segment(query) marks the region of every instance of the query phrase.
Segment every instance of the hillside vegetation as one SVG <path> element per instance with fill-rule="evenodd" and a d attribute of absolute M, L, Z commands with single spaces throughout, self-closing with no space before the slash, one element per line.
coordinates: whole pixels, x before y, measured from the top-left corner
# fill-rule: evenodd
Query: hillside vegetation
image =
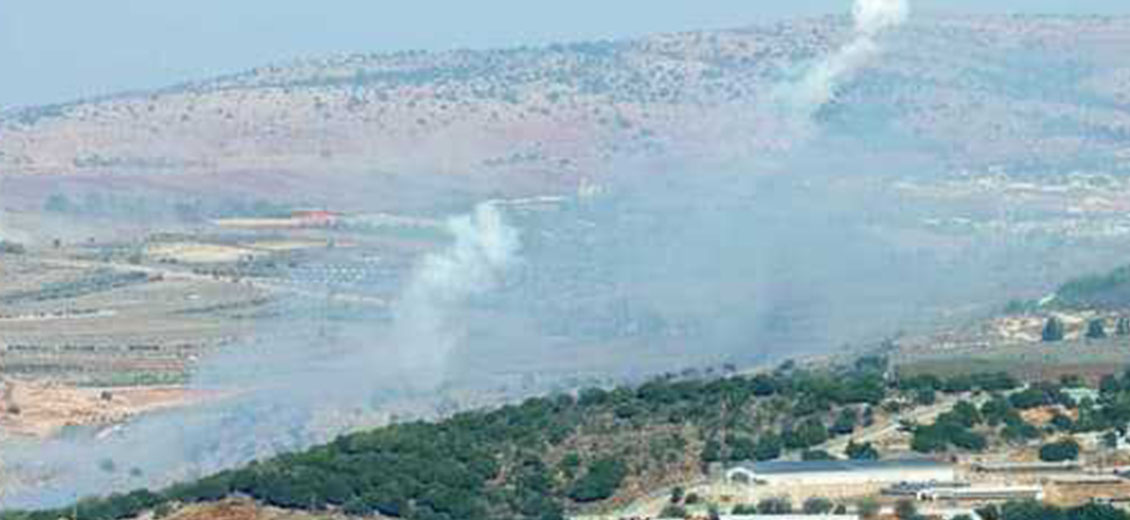
<path fill-rule="evenodd" d="M 1055 304 L 1068 308 L 1091 309 L 1122 309 L 1130 307 L 1130 266 L 1124 266 L 1103 274 L 1083 276 L 1069 281 L 1061 286 L 1056 292 Z"/>
<path fill-rule="evenodd" d="M 885 379 L 885 360 L 869 357 L 851 367 L 815 370 L 784 368 L 770 374 L 709 379 L 662 378 L 636 387 L 585 390 L 578 394 L 538 398 L 495 410 L 462 413 L 440 422 L 402 424 L 350 435 L 301 453 L 285 455 L 156 492 L 142 491 L 79 503 L 83 519 L 106 520 L 125 518 L 162 505 L 211 501 L 234 495 L 248 496 L 268 506 L 416 519 L 560 518 L 567 512 L 600 510 L 660 488 L 694 480 L 713 462 L 775 459 L 787 454 L 813 456 L 811 449 L 836 436 L 848 434 L 870 423 L 887 408 L 913 406 L 909 397 L 925 391 L 925 382 L 890 382 Z M 990 376 L 943 382 L 942 387 L 954 391 L 1011 389 L 1017 383 L 1005 376 Z M 3 520 L 45 520 L 62 513 L 49 511 L 5 514 Z M 850 445 L 847 454 L 860 459 L 880 456 L 871 446 Z"/>
<path fill-rule="evenodd" d="M 261 67 L 243 73 L 156 90 L 12 111 L 0 116 L 0 169 L 9 174 L 139 173 L 205 172 L 234 174 L 353 170 L 390 172 L 567 177 L 603 173 L 615 159 L 678 156 L 702 157 L 759 156 L 794 145 L 771 110 L 770 96 L 806 66 L 849 39 L 849 19 L 830 17 L 732 30 L 661 35 L 632 40 L 493 50 L 354 55 Z M 1129 19 L 1088 17 L 921 17 L 883 42 L 887 52 L 855 80 L 839 87 L 835 101 L 816 115 L 828 130 L 851 129 L 847 136 L 880 133 L 920 141 L 919 151 L 942 163 L 971 167 L 1003 166 L 1027 172 L 1124 167 L 1122 143 L 1130 133 L 1130 71 L 1123 58 L 1130 35 Z"/>

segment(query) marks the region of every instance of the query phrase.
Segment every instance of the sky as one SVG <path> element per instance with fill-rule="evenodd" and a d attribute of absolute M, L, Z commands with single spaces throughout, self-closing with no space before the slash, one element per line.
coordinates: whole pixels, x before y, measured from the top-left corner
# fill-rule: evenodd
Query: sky
<path fill-rule="evenodd" d="M 125 90 L 147 89 L 307 57 L 359 52 L 380 52 L 413 49 L 488 48 L 607 38 L 621 38 L 657 32 L 733 27 L 790 17 L 848 12 L 851 0 L 476 0 L 181 0 L 0 0 L 0 108 L 54 103 Z M 912 3 L 917 12 L 996 12 L 1101 14 L 1130 14 L 1130 0 L 917 0 Z"/>

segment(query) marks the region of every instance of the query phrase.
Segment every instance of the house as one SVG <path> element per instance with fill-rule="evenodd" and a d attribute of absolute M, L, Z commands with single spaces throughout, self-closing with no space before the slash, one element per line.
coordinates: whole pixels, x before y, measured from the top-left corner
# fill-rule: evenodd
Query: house
<path fill-rule="evenodd" d="M 301 226 L 308 227 L 327 227 L 335 225 L 341 216 L 341 214 L 325 210 L 294 210 L 291 215 L 291 219 L 300 223 Z"/>
<path fill-rule="evenodd" d="M 896 459 L 871 461 L 838 460 L 826 461 L 782 461 L 738 463 L 726 470 L 724 477 L 727 482 L 743 484 L 787 485 L 868 484 L 893 484 L 907 482 L 952 482 L 957 479 L 954 465 L 930 459 Z"/>
<path fill-rule="evenodd" d="M 1061 391 L 1077 405 L 1081 404 L 1084 400 L 1089 400 L 1092 402 L 1098 402 L 1100 395 L 1099 391 L 1091 388 L 1081 387 L 1077 387 L 1075 388 L 1065 388 Z"/>

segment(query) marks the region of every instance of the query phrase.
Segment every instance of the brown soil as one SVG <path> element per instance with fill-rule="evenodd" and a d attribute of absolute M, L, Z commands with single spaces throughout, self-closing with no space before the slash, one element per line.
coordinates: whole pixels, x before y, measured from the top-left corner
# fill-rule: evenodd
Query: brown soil
<path fill-rule="evenodd" d="M 136 415 L 162 409 L 189 405 L 213 396 L 203 392 L 190 390 L 182 387 L 150 387 L 96 388 L 78 387 L 60 384 L 7 380 L 3 394 L 8 396 L 0 410 L 0 431 L 12 435 L 44 438 L 53 435 L 66 426 L 83 425 L 109 425 L 123 422 Z"/>

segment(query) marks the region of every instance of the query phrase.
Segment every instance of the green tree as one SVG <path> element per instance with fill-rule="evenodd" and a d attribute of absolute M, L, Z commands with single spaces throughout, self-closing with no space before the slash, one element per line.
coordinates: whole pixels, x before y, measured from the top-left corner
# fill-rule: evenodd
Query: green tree
<path fill-rule="evenodd" d="M 810 515 L 822 515 L 827 514 L 832 511 L 835 505 L 830 499 L 823 497 L 811 497 L 804 501 L 802 508 L 804 513 Z"/>
<path fill-rule="evenodd" d="M 1115 330 L 1115 334 L 1120 337 L 1130 336 L 1130 318 L 1124 317 L 1119 317 L 1116 322 Z"/>
<path fill-rule="evenodd" d="M 822 450 L 807 450 L 802 453 L 801 457 L 803 461 L 822 461 L 835 460 L 835 457 L 826 451 Z"/>
<path fill-rule="evenodd" d="M 988 505 L 975 509 L 975 513 L 983 520 L 1001 520 L 1001 512 L 999 508 L 996 504 L 988 504 Z"/>
<path fill-rule="evenodd" d="M 569 492 L 569 497 L 578 502 L 592 502 L 607 499 L 617 492 L 620 485 L 627 474 L 627 467 L 622 461 L 612 458 L 602 458 L 590 464 L 585 474 L 575 482 Z"/>
<path fill-rule="evenodd" d="M 1104 447 L 1110 449 L 1115 449 L 1118 447 L 1119 437 L 1118 432 L 1112 430 L 1105 433 L 1102 437 L 1102 442 Z"/>
<path fill-rule="evenodd" d="M 679 486 L 675 486 L 671 491 L 670 498 L 670 503 L 675 504 L 681 503 L 685 495 L 685 491 L 683 487 Z"/>
<path fill-rule="evenodd" d="M 1088 322 L 1087 330 L 1085 334 L 1086 338 L 1095 340 L 1107 338 L 1104 320 L 1100 319 L 1093 319 Z"/>
<path fill-rule="evenodd" d="M 872 519 L 877 517 L 881 509 L 880 503 L 874 497 L 867 497 L 860 500 L 857 504 L 857 509 L 860 516 L 865 519 Z"/>
<path fill-rule="evenodd" d="M 1072 439 L 1065 439 L 1060 441 L 1046 444 L 1041 447 L 1039 454 L 1040 459 L 1046 462 L 1057 462 L 1075 460 L 1078 458 L 1080 448 L 1077 442 Z"/>
<path fill-rule="evenodd" d="M 682 519 L 688 517 L 686 508 L 675 504 L 667 504 L 660 513 L 659 518 L 664 519 Z"/>
<path fill-rule="evenodd" d="M 785 515 L 792 514 L 793 510 L 792 504 L 789 498 L 785 497 L 772 497 L 761 500 L 757 505 L 757 513 L 764 515 Z"/>
<path fill-rule="evenodd" d="M 855 409 L 848 407 L 841 410 L 836 420 L 831 427 L 831 432 L 835 435 L 849 435 L 854 432 L 858 421 L 858 415 Z"/>
<path fill-rule="evenodd" d="M 767 461 L 776 459 L 780 457 L 783 447 L 783 443 L 780 436 L 774 433 L 769 432 L 759 438 L 755 446 L 755 458 L 759 461 Z"/>
<path fill-rule="evenodd" d="M 908 499 L 903 499 L 896 502 L 895 511 L 896 517 L 902 520 L 915 520 L 918 516 L 917 507 L 913 501 Z"/>
<path fill-rule="evenodd" d="M 881 457 L 878 451 L 870 442 L 860 443 L 858 444 L 853 441 L 850 441 L 845 449 L 845 453 L 851 460 L 877 460 Z"/>
<path fill-rule="evenodd" d="M 1064 340 L 1065 336 L 1065 330 L 1063 322 L 1058 318 L 1052 315 L 1047 321 L 1042 332 L 1042 340 L 1045 342 L 1059 342 Z"/>

